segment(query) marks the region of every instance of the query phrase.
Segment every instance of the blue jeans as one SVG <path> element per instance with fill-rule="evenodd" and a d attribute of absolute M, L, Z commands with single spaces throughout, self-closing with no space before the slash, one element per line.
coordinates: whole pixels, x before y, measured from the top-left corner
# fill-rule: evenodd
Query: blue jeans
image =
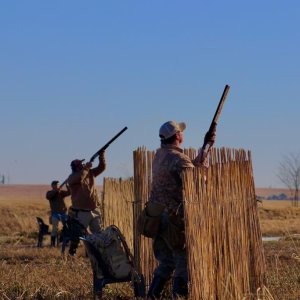
<path fill-rule="evenodd" d="M 57 235 L 58 230 L 58 226 L 59 222 L 67 221 L 68 217 L 68 215 L 64 213 L 60 213 L 54 212 L 51 215 L 52 225 L 52 229 L 51 236 L 56 237 Z"/>
<path fill-rule="evenodd" d="M 57 220 L 62 222 L 63 221 L 67 221 L 68 217 L 69 216 L 65 213 L 60 213 L 54 212 L 50 215 L 52 215 L 52 218 L 56 218 Z"/>

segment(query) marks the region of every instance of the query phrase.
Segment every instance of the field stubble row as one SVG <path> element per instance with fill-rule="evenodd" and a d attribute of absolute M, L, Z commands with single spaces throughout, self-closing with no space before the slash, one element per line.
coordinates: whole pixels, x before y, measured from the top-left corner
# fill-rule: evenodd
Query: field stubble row
<path fill-rule="evenodd" d="M 14 198 L 10 195 L 9 200 L 5 201 L 0 196 L 0 250 L 0 292 L 3 299 L 91 299 L 92 281 L 90 262 L 85 256 L 81 247 L 81 254 L 74 261 L 66 260 L 61 257 L 59 249 L 50 249 L 48 239 L 43 249 L 35 248 L 37 229 L 35 217 L 40 216 L 48 223 L 48 213 L 49 209 L 47 201 L 39 197 L 19 198 Z M 289 241 L 273 242 L 264 243 L 264 248 L 267 266 L 267 286 L 274 299 L 300 299 L 300 241 L 290 240 Z M 277 205 L 278 201 L 270 202 L 263 201 L 259 206 L 260 221 L 263 235 L 288 235 L 292 233 L 299 233 L 300 223 L 300 209 L 290 207 L 290 202 L 287 202 L 285 207 Z M 118 299 L 132 299 L 132 291 L 128 284 L 120 284 L 108 287 L 105 291 L 106 299 L 112 299 L 117 295 Z"/>

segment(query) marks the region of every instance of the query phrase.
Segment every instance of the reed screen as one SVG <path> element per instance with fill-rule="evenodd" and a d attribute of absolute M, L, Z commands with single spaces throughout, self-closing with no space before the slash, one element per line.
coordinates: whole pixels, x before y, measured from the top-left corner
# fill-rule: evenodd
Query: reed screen
<path fill-rule="evenodd" d="M 104 178 L 103 185 L 103 204 L 104 226 L 115 225 L 119 228 L 124 236 L 131 251 L 133 252 L 133 217 L 134 183 L 133 178 L 125 180 L 110 178 Z"/>
<path fill-rule="evenodd" d="M 259 224 L 250 152 L 223 148 L 221 149 L 213 149 L 210 156 L 210 166 L 205 174 L 198 168 L 187 170 L 183 172 L 184 200 L 186 231 L 186 243 L 188 255 L 188 263 L 190 282 L 190 299 L 249 299 L 255 295 L 257 290 L 263 287 L 264 283 L 265 266 L 261 234 Z"/>
<path fill-rule="evenodd" d="M 183 184 L 186 230 L 186 244 L 188 253 L 190 284 L 190 299 L 246 299 L 253 297 L 258 289 L 264 286 L 265 266 L 257 206 L 251 158 L 251 153 L 243 150 L 212 148 L 209 157 L 210 167 L 206 170 L 199 168 L 190 169 L 183 172 Z M 134 171 L 134 179 L 124 181 L 117 179 L 105 178 L 104 183 L 103 205 L 104 209 L 104 222 L 106 226 L 113 224 L 117 225 L 124 234 L 134 254 L 136 266 L 140 272 L 144 274 L 147 286 L 150 283 L 156 264 L 152 248 L 152 240 L 140 235 L 136 226 L 138 217 L 148 200 L 151 187 L 152 173 L 152 163 L 155 153 L 143 147 L 133 151 Z M 191 148 L 183 150 L 191 159 L 195 158 L 197 151 Z"/>
<path fill-rule="evenodd" d="M 138 266 L 140 271 L 144 274 L 146 285 L 149 285 L 154 270 L 156 265 L 156 261 L 153 254 L 152 245 L 152 239 L 141 236 L 137 230 L 137 220 L 144 206 L 148 199 L 150 191 L 151 186 L 152 170 L 152 162 L 154 155 L 154 151 L 148 151 L 143 147 L 139 148 L 133 152 L 134 166 L 134 207 L 133 211 L 134 215 L 134 225 L 133 229 L 134 233 L 134 252 L 136 261 L 136 265 Z"/>

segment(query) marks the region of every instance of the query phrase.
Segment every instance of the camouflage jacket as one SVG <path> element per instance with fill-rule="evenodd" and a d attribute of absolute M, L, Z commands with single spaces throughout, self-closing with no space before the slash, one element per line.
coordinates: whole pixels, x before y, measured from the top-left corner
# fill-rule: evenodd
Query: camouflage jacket
<path fill-rule="evenodd" d="M 192 161 L 188 156 L 184 154 L 182 149 L 173 145 L 162 145 L 160 149 L 158 149 L 155 155 L 152 166 L 152 184 L 149 201 L 164 204 L 166 207 L 166 211 L 170 214 L 177 214 L 178 210 L 182 207 L 183 195 L 182 181 L 181 174 L 183 169 L 188 168 L 194 168 L 195 165 Z"/>

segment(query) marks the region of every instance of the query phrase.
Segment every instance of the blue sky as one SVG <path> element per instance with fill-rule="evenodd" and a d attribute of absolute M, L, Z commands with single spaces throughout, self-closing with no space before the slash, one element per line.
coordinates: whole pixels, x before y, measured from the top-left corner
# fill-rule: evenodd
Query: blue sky
<path fill-rule="evenodd" d="M 141 145 L 153 150 L 159 147 L 158 130 L 161 124 L 169 120 L 185 121 L 187 125 L 184 147 L 197 147 L 202 145 L 203 137 L 209 125 L 225 85 L 229 84 L 231 88 L 218 125 L 216 147 L 244 148 L 252 151 L 256 187 L 278 187 L 282 186 L 276 175 L 283 154 L 300 152 L 299 124 L 300 34 L 300 1 L 161 1 L 74 1 L 10 1 L 0 2 L 0 112 L 1 128 L 0 174 L 4 173 L 12 184 L 49 184 L 53 179 L 64 180 L 70 171 L 69 162 L 75 158 L 90 158 L 95 151 L 126 125 L 128 129 L 107 151 L 107 169 L 104 176 L 125 177 L 132 175 L 132 151 Z"/>

